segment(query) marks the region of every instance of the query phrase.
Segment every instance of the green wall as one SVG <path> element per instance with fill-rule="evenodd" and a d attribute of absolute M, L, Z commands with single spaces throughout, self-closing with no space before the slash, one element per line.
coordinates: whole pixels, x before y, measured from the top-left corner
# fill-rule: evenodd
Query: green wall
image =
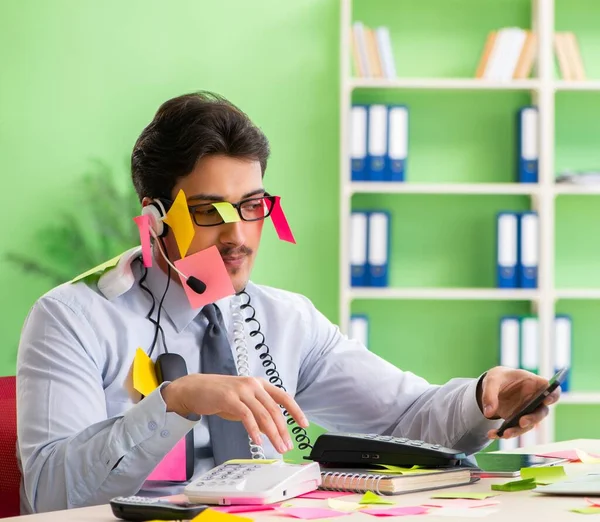
<path fill-rule="evenodd" d="M 271 192 L 280 194 L 299 245 L 280 243 L 268 226 L 254 276 L 256 281 L 304 293 L 331 319 L 337 321 L 338 281 L 338 186 L 339 0 L 260 1 L 228 0 L 217 2 L 141 0 L 95 2 L 90 0 L 5 0 L 0 3 L 0 156 L 5 224 L 0 230 L 0 254 L 16 250 L 41 255 L 34 233 L 64 209 L 82 205 L 73 186 L 95 157 L 112 165 L 124 188 L 130 183 L 124 163 L 138 134 L 164 99 L 189 91 L 207 89 L 222 93 L 244 109 L 271 139 L 273 154 L 265 182 Z M 353 100 L 407 103 L 411 111 L 409 179 L 424 182 L 476 182 L 511 181 L 514 171 L 514 111 L 530 100 L 524 92 L 358 91 Z M 355 209 L 376 206 L 393 209 L 393 261 L 391 279 L 395 286 L 494 286 L 494 215 L 498 209 L 527 209 L 528 198 L 521 196 L 471 196 L 361 195 L 353 199 Z M 455 376 L 475 376 L 497 362 L 499 316 L 528 311 L 528 302 L 496 302 L 358 301 L 352 310 L 370 314 L 373 325 L 372 349 L 400 366 L 439 383 Z M 460 5 L 446 0 L 356 0 L 355 17 L 372 26 L 386 24 L 391 28 L 398 72 L 401 76 L 472 77 L 488 31 L 506 25 L 530 26 L 530 0 L 461 0 Z M 557 284 L 564 286 L 600 285 L 600 243 L 593 234 L 585 240 L 572 233 L 600 223 L 598 198 L 561 197 L 557 207 Z M 557 98 L 557 168 L 594 168 L 600 164 L 600 95 L 593 93 L 560 93 Z M 20 328 L 29 307 L 49 286 L 43 279 L 25 275 L 0 258 L 0 285 L 4 289 L 0 321 L 4 339 L 0 351 L 0 374 L 12 374 Z M 559 302 L 559 311 L 573 314 L 575 323 L 574 388 L 593 391 L 600 359 L 597 346 L 597 302 Z M 594 0 L 557 0 L 557 28 L 576 31 L 590 76 L 600 75 L 598 23 L 600 8 Z M 600 420 L 573 423 L 596 412 L 593 407 L 560 406 L 558 438 L 600 434 Z"/>

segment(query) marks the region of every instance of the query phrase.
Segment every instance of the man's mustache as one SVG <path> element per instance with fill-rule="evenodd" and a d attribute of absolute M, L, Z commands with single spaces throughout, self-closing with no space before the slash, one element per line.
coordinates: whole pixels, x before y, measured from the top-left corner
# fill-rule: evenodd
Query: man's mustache
<path fill-rule="evenodd" d="M 220 250 L 220 255 L 225 258 L 230 257 L 235 257 L 248 256 L 252 254 L 253 250 L 246 246 L 234 248 L 224 248 Z"/>

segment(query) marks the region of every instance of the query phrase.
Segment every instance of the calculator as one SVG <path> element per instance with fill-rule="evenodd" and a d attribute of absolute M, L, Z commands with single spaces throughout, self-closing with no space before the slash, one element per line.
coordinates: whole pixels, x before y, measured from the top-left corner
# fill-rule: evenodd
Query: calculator
<path fill-rule="evenodd" d="M 185 487 L 184 492 L 191 502 L 223 505 L 246 504 L 260 505 L 276 503 L 291 498 L 316 490 L 321 484 L 320 465 L 316 462 L 305 464 L 292 464 L 277 460 L 242 459 L 227 461 L 195 479 Z"/>

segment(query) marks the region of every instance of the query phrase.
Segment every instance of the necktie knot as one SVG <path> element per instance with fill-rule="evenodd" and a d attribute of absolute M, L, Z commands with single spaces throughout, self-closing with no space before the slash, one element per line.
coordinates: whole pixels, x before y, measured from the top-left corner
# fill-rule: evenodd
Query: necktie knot
<path fill-rule="evenodd" d="M 202 314 L 207 318 L 208 322 L 207 332 L 209 332 L 213 335 L 219 334 L 223 325 L 223 321 L 222 316 L 218 307 L 213 303 L 204 306 L 202 310 Z"/>

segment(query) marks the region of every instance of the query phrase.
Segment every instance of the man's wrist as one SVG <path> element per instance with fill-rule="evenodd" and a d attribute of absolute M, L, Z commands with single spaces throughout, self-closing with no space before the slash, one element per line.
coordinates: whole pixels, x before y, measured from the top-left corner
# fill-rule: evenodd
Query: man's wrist
<path fill-rule="evenodd" d="M 165 403 L 167 412 L 174 412 L 183 417 L 187 417 L 191 412 L 186 410 L 186 409 L 179 397 L 178 391 L 179 387 L 175 382 L 170 382 L 161 388 L 160 392 Z"/>

